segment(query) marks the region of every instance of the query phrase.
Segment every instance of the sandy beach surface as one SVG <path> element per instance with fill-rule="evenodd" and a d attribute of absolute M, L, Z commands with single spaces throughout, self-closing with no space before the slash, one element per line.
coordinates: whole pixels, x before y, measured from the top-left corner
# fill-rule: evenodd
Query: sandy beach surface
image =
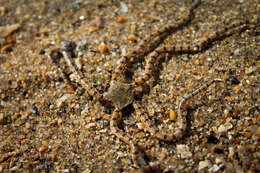
<path fill-rule="evenodd" d="M 60 65 L 66 69 L 64 73 L 48 56 L 53 49 L 62 49 L 68 42 L 77 44 L 75 63 L 82 71 L 85 77 L 103 94 L 108 90 L 114 70 L 118 64 L 118 60 L 136 47 L 146 36 L 171 23 L 182 20 L 187 15 L 192 2 L 188 0 L 138 0 L 134 1 L 102 0 L 1 0 L 0 7 L 0 172 L 58 172 L 62 173 L 79 172 L 90 173 L 109 172 L 113 173 L 126 172 L 143 172 L 134 167 L 129 146 L 112 134 L 109 125 L 113 108 L 104 106 L 100 102 L 93 100 L 83 87 L 76 82 L 75 78 L 64 62 Z M 185 46 L 194 45 L 235 23 L 247 21 L 256 26 L 230 35 L 214 42 L 203 51 L 196 53 L 166 54 L 153 78 L 155 80 L 150 92 L 143 95 L 139 102 L 147 112 L 157 128 L 169 134 L 174 132 L 178 126 L 178 104 L 183 96 L 213 79 L 218 78 L 223 79 L 223 83 L 215 83 L 185 103 L 189 107 L 188 116 L 188 127 L 183 138 L 174 142 L 164 142 L 157 139 L 151 134 L 143 129 L 144 124 L 140 120 L 132 105 L 126 107 L 119 127 L 137 143 L 144 153 L 147 162 L 159 164 L 158 172 L 204 172 L 249 173 L 260 172 L 260 129 L 259 125 L 260 81 L 259 69 L 260 65 L 260 29 L 259 24 L 260 4 L 258 0 L 202 0 L 201 4 L 195 9 L 191 21 L 186 25 L 167 37 L 160 46 Z M 136 62 L 131 69 L 133 79 L 143 74 L 146 57 L 139 57 L 140 61 Z"/>

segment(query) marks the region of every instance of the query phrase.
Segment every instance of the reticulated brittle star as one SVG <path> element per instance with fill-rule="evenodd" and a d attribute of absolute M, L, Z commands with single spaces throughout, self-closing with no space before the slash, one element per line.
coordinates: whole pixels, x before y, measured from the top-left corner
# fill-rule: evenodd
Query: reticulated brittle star
<path fill-rule="evenodd" d="M 50 56 L 54 62 L 58 62 L 54 55 L 55 53 L 63 56 L 77 81 L 96 101 L 113 103 L 112 104 L 115 108 L 110 121 L 110 128 L 113 134 L 130 146 L 132 154 L 132 159 L 136 167 L 150 167 L 146 160 L 143 157 L 136 143 L 132 142 L 131 138 L 121 130 L 118 127 L 121 121 L 122 115 L 122 109 L 132 103 L 136 113 L 140 115 L 140 119 L 145 125 L 144 130 L 150 132 L 155 137 L 163 141 L 175 141 L 181 139 L 185 133 L 187 125 L 186 118 L 187 110 L 182 106 L 186 101 L 211 85 L 216 82 L 221 82 L 223 79 L 214 79 L 187 95 L 180 101 L 178 108 L 178 129 L 172 134 L 161 132 L 152 122 L 149 118 L 148 113 L 142 108 L 141 104 L 136 101 L 136 97 L 140 98 L 148 87 L 148 91 L 154 86 L 149 80 L 154 74 L 160 63 L 163 56 L 168 53 L 171 54 L 185 54 L 183 53 L 194 54 L 199 53 L 205 50 L 216 41 L 226 37 L 236 32 L 240 32 L 255 26 L 246 22 L 241 22 L 235 23 L 230 26 L 226 27 L 222 30 L 214 32 L 216 33 L 209 37 L 197 45 L 181 46 L 168 46 L 158 47 L 166 38 L 174 32 L 189 24 L 192 19 L 194 9 L 196 9 L 201 2 L 198 0 L 193 3 L 190 8 L 189 13 L 186 18 L 178 22 L 170 24 L 159 30 L 151 34 L 141 42 L 137 48 L 131 51 L 126 55 L 121 58 L 113 74 L 109 89 L 106 93 L 102 94 L 97 90 L 89 80 L 85 78 L 81 71 L 75 66 L 70 53 L 73 53 L 74 49 L 69 52 L 65 51 L 61 53 L 58 51 L 53 51 Z M 126 75 L 130 67 L 137 61 L 145 57 L 147 56 L 146 61 L 145 69 L 142 75 L 138 77 L 130 84 L 126 79 Z"/>

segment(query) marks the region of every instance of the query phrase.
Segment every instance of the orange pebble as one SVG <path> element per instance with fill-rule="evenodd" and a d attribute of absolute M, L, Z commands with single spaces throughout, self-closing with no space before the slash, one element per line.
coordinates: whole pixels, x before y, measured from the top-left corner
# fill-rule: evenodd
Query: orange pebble
<path fill-rule="evenodd" d="M 197 66 L 201 65 L 200 61 L 198 60 L 197 60 L 193 63 Z"/>
<path fill-rule="evenodd" d="M 12 45 L 13 44 L 8 44 L 4 46 L 3 46 L 1 50 L 3 51 L 1 52 L 7 52 L 11 51 Z"/>
<path fill-rule="evenodd" d="M 108 51 L 108 47 L 106 45 L 102 44 L 101 43 L 98 47 L 98 49 L 100 53 L 104 53 Z"/>
<path fill-rule="evenodd" d="M 208 39 L 208 35 L 206 34 L 204 34 L 202 39 L 204 40 L 202 41 L 206 41 Z"/>
<path fill-rule="evenodd" d="M 42 34 L 39 32 L 35 32 L 34 35 L 36 37 L 38 37 Z"/>
<path fill-rule="evenodd" d="M 136 39 L 135 35 L 131 34 L 133 35 L 129 35 L 128 38 L 128 39 L 132 41 Z"/>
<path fill-rule="evenodd" d="M 172 109 L 170 109 L 170 114 L 169 112 L 170 118 L 171 120 L 175 120 L 177 116 L 175 111 Z"/>
<path fill-rule="evenodd" d="M 187 104 L 184 104 L 183 107 L 186 111 L 187 110 L 191 108 L 191 106 Z"/>
<path fill-rule="evenodd" d="M 11 36 L 10 37 L 9 35 L 6 39 L 7 43 L 11 44 L 16 42 L 15 41 Z"/>
<path fill-rule="evenodd" d="M 121 16 L 120 17 L 119 16 L 117 20 L 119 23 L 123 23 L 128 19 L 124 16 Z"/>
<path fill-rule="evenodd" d="M 253 135 L 252 132 L 245 132 L 245 134 L 244 134 L 246 138 L 250 139 L 252 136 Z"/>
<path fill-rule="evenodd" d="M 194 155 L 194 159 L 197 159 L 195 160 L 199 159 L 199 155 L 197 153 L 195 154 Z"/>

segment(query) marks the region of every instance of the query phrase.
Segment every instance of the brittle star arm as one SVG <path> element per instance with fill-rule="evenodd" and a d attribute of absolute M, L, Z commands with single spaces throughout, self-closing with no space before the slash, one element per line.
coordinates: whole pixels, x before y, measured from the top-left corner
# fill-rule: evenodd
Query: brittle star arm
<path fill-rule="evenodd" d="M 200 52 L 205 49 L 208 45 L 213 43 L 214 41 L 219 40 L 232 34 L 236 32 L 240 32 L 246 29 L 255 27 L 256 26 L 251 24 L 245 23 L 235 23 L 228 27 L 227 27 L 220 31 L 218 31 L 211 37 L 206 40 L 200 44 L 192 47 L 166 47 L 166 46 L 157 49 L 149 55 L 145 68 L 145 72 L 139 78 L 135 79 L 134 86 L 136 88 L 139 86 L 144 86 L 145 82 L 149 80 L 157 66 L 156 62 L 158 62 L 157 58 L 162 55 L 166 53 L 195 53 Z M 174 141 L 182 137 L 186 128 L 186 115 L 184 115 L 185 111 L 182 106 L 188 99 L 194 96 L 204 89 L 208 87 L 213 83 L 223 81 L 220 79 L 215 79 L 201 87 L 182 99 L 179 105 L 178 111 L 179 115 L 179 127 L 177 131 L 173 134 L 168 134 L 160 132 L 158 128 L 153 125 L 153 122 L 149 118 L 148 114 L 143 110 L 140 104 L 136 103 L 133 104 L 138 114 L 140 115 L 141 119 L 145 125 L 145 130 L 151 133 L 157 138 L 161 140 L 168 141 Z M 150 87 L 153 85 L 149 85 Z"/>
<path fill-rule="evenodd" d="M 112 80 L 117 80 L 121 79 L 125 77 L 125 73 L 130 66 L 140 59 L 142 59 L 159 46 L 169 35 L 187 25 L 192 19 L 194 11 L 200 4 L 202 0 L 193 0 L 193 2 L 188 12 L 188 15 L 181 20 L 180 21 L 169 24 L 154 32 L 149 35 L 133 50 L 128 53 L 119 60 L 119 63 L 114 72 L 112 76 Z"/>
<path fill-rule="evenodd" d="M 102 94 L 99 93 L 99 92 L 92 84 L 89 80 L 85 78 L 81 72 L 82 71 L 77 70 L 71 59 L 70 55 L 65 51 L 63 51 L 63 55 L 65 60 L 67 64 L 70 68 L 72 71 L 73 75 L 74 75 L 77 82 L 87 91 L 90 96 L 94 97 L 95 100 L 99 100 L 100 101 L 104 99 Z"/>
<path fill-rule="evenodd" d="M 207 49 L 209 45 L 218 40 L 220 40 L 233 34 L 237 32 L 241 32 L 247 29 L 253 28 L 257 26 L 256 25 L 247 23 L 239 22 L 238 23 L 234 23 L 230 26 L 226 27 L 223 29 L 218 31 L 213 35 L 208 38 L 200 43 L 201 44 L 190 46 L 182 46 L 184 45 L 176 46 L 165 46 L 157 48 L 157 49 L 148 56 L 146 63 L 144 72 L 142 75 L 135 79 L 133 86 L 136 88 L 140 86 L 143 90 L 145 86 L 148 86 L 150 90 L 153 85 L 154 84 L 148 84 L 147 81 L 152 77 L 154 72 L 158 66 L 159 64 L 160 58 L 164 57 L 166 53 L 175 54 L 189 53 L 192 54 L 201 52 L 206 49 Z M 136 94 L 141 92 L 136 90 Z"/>
<path fill-rule="evenodd" d="M 121 140 L 126 143 L 130 146 L 132 159 L 134 163 L 134 165 L 138 168 L 143 167 L 148 165 L 148 163 L 147 163 L 142 155 L 141 151 L 140 151 L 138 146 L 136 143 L 132 142 L 132 139 L 126 134 L 121 130 L 118 127 L 118 126 L 121 122 L 122 115 L 120 110 L 116 108 L 113 113 L 112 116 L 110 123 L 110 128 L 112 133 Z"/>
<path fill-rule="evenodd" d="M 132 51 L 125 56 L 121 58 L 119 63 L 115 70 L 115 71 L 112 76 L 112 82 L 115 81 L 119 80 L 122 76 L 124 77 L 125 70 L 139 58 L 143 58 L 144 57 L 149 53 L 153 51 L 168 35 L 184 26 L 186 24 L 190 21 L 192 16 L 193 16 L 193 10 L 200 4 L 200 0 L 196 0 L 192 5 L 190 9 L 189 14 L 185 19 L 179 22 L 174 24 L 168 25 L 164 28 L 154 33 L 153 33 L 149 36 L 143 41 L 141 43 L 138 47 L 138 48 Z M 125 137 L 127 136 L 118 128 L 118 124 L 119 124 L 121 119 L 120 116 L 120 110 L 116 109 L 113 114 L 112 117 L 110 127 L 113 134 L 126 143 L 130 146 L 132 153 L 132 158 L 134 162 L 137 167 L 142 167 L 146 165 L 148 165 L 147 164 L 141 155 L 140 151 L 138 149 L 137 145 L 132 143 L 129 137 Z"/>
<path fill-rule="evenodd" d="M 132 159 L 136 167 L 140 168 L 148 165 L 144 159 L 141 152 L 140 151 L 137 144 L 133 143 L 131 138 L 121 130 L 118 127 L 118 126 L 121 122 L 122 114 L 120 110 L 121 109 L 115 108 L 114 113 L 113 111 L 110 123 L 110 128 L 112 133 L 121 140 L 129 145 L 131 150 Z M 101 100 L 99 99 L 104 97 L 100 94 L 88 80 L 84 78 L 80 71 L 76 69 L 75 65 L 72 62 L 70 57 L 67 52 L 64 51 L 63 54 L 64 54 L 64 58 L 66 62 L 72 71 L 77 81 L 82 87 L 86 89 L 89 94 L 94 97 L 98 100 Z"/>
<path fill-rule="evenodd" d="M 206 49 L 216 41 L 227 37 L 235 33 L 242 32 L 246 30 L 247 29 L 252 29 L 256 27 L 256 25 L 255 24 L 251 24 L 246 21 L 247 22 L 242 22 L 234 23 L 230 26 L 223 28 L 225 29 L 219 30 L 213 35 L 207 38 L 203 41 L 197 45 L 189 46 L 183 47 L 185 46 L 174 47 L 176 46 L 165 46 L 161 48 L 158 51 L 158 52 L 163 53 L 168 53 L 172 54 L 177 53 L 189 53 L 191 54 L 198 53 Z"/>
<path fill-rule="evenodd" d="M 140 118 L 144 125 L 144 130 L 149 132 L 156 138 L 163 141 L 172 142 L 181 139 L 185 133 L 186 127 L 187 129 L 187 124 L 186 120 L 187 112 L 183 106 L 183 105 L 186 101 L 199 93 L 203 90 L 207 88 L 211 85 L 216 82 L 221 82 L 224 80 L 220 79 L 214 79 L 209 82 L 192 92 L 186 96 L 185 95 L 181 101 L 180 101 L 178 109 L 178 127 L 175 132 L 171 134 L 160 131 L 154 124 L 152 120 L 151 121 L 147 113 L 142 107 L 139 103 L 135 102 L 134 103 L 133 105 L 136 111 L 136 112 L 140 117 Z"/>

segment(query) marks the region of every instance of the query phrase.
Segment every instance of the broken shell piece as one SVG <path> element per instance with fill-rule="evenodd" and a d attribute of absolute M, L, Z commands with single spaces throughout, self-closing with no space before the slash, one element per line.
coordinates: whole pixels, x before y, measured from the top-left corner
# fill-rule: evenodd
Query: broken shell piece
<path fill-rule="evenodd" d="M 21 26 L 20 24 L 12 24 L 14 25 L 0 26 L 0 38 L 5 37 L 6 37 L 12 33 L 13 32 L 19 29 Z"/>

